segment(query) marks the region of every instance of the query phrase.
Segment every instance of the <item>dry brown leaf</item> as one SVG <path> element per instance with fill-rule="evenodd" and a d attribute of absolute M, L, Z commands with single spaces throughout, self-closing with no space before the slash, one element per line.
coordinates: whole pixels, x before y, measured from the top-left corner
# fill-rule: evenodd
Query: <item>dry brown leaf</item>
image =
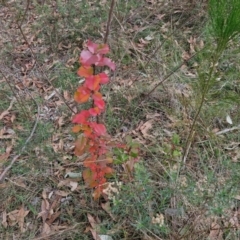
<path fill-rule="evenodd" d="M 15 103 L 15 98 L 13 98 L 12 101 L 11 101 L 9 106 L 7 110 L 3 111 L 0 115 L 0 120 L 2 120 L 5 116 L 9 114 L 9 112 L 12 108 L 14 101 Z"/>
<path fill-rule="evenodd" d="M 240 200 L 240 195 L 238 195 L 234 197 L 235 198 L 233 199 Z"/>
<path fill-rule="evenodd" d="M 76 182 L 70 181 L 71 191 L 73 191 L 77 189 L 78 183 Z"/>
<path fill-rule="evenodd" d="M 218 223 L 214 222 L 211 224 L 211 228 L 210 233 L 208 237 L 209 240 L 222 240 L 223 238 L 223 233 L 221 229 L 221 227 Z"/>
<path fill-rule="evenodd" d="M 7 214 L 5 210 L 2 212 L 2 222 L 1 222 L 5 229 L 6 227 L 7 229 L 8 224 L 7 223 Z"/>
<path fill-rule="evenodd" d="M 69 193 L 64 191 L 58 190 L 54 192 L 56 193 L 55 194 L 60 196 L 65 197 L 69 195 Z"/>
<path fill-rule="evenodd" d="M 151 138 L 154 136 L 149 135 L 148 132 L 152 127 L 153 120 L 151 120 L 153 119 L 149 120 L 140 126 L 139 130 L 140 130 L 143 136 L 143 137 L 147 138 Z"/>
<path fill-rule="evenodd" d="M 69 91 L 65 90 L 63 92 L 64 99 L 68 101 L 72 100 L 72 96 L 70 95 Z"/>
<path fill-rule="evenodd" d="M 58 188 L 61 187 L 65 186 L 70 187 L 70 185 L 71 179 L 63 179 L 65 180 L 61 180 L 58 184 L 57 186 Z"/>
<path fill-rule="evenodd" d="M 87 215 L 89 222 L 91 226 L 92 227 L 88 229 L 91 231 L 91 232 L 94 240 L 101 240 L 98 234 L 97 235 L 98 224 L 97 222 L 92 215 L 88 213 Z"/>
<path fill-rule="evenodd" d="M 15 134 L 14 130 L 9 128 L 4 128 L 0 130 L 0 139 L 12 139 L 16 137 L 14 136 Z"/>
<path fill-rule="evenodd" d="M 229 219 L 229 223 L 227 224 L 227 228 L 229 225 L 233 228 L 239 229 L 240 227 L 239 221 L 238 218 L 238 213 L 237 212 L 233 215 L 235 216 L 233 216 Z"/>
<path fill-rule="evenodd" d="M 54 210 L 58 208 L 60 204 L 60 202 L 61 196 L 57 195 L 56 195 L 54 200 L 52 204 L 51 205 L 51 210 Z"/>
<path fill-rule="evenodd" d="M 114 221 L 116 220 L 116 218 L 111 212 L 110 202 L 105 202 L 107 203 L 101 203 L 101 207 L 105 210 Z"/>
<path fill-rule="evenodd" d="M 94 229 L 90 229 L 91 232 L 94 240 L 101 240 L 101 239 Z"/>
<path fill-rule="evenodd" d="M 16 115 L 14 114 L 12 114 L 10 119 L 12 123 L 13 123 L 16 118 Z"/>
<path fill-rule="evenodd" d="M 43 223 L 43 226 L 41 232 L 41 236 L 45 236 L 51 233 L 51 229 L 49 225 L 47 223 Z"/>
<path fill-rule="evenodd" d="M 62 116 L 60 117 L 59 118 L 57 122 L 59 127 L 63 126 L 65 124 L 64 117 Z"/>
<path fill-rule="evenodd" d="M 61 212 L 59 211 L 51 215 L 50 219 L 45 222 L 47 223 L 50 227 L 52 223 L 60 216 Z"/>
<path fill-rule="evenodd" d="M 0 189 L 6 188 L 9 184 L 9 182 L 3 182 L 5 183 L 0 183 Z"/>
<path fill-rule="evenodd" d="M 20 179 L 16 179 L 14 182 L 12 181 L 14 184 L 25 189 L 27 189 L 27 187 L 24 181 L 24 179 L 18 178 Z"/>
<path fill-rule="evenodd" d="M 47 193 L 45 188 L 42 193 L 42 195 L 43 199 L 47 199 Z"/>
<path fill-rule="evenodd" d="M 13 147 L 12 146 L 8 146 L 6 149 L 6 152 L 5 153 L 0 155 L 0 165 L 1 163 L 2 162 L 8 159 L 9 156 Z"/>
<path fill-rule="evenodd" d="M 18 212 L 17 218 L 18 224 L 20 228 L 20 230 L 22 233 L 26 231 L 26 229 L 24 227 L 24 218 L 28 215 L 29 211 L 30 210 L 25 210 L 23 204 L 22 206 Z"/>
<path fill-rule="evenodd" d="M 9 114 L 9 112 L 10 111 L 7 110 L 3 111 L 0 115 L 0 120 L 2 120 L 5 116 Z"/>
<path fill-rule="evenodd" d="M 9 226 L 13 226 L 17 224 L 17 218 L 19 210 L 14 210 L 10 212 L 6 215 L 8 216 L 8 220 Z"/>
<path fill-rule="evenodd" d="M 42 217 L 43 223 L 45 223 L 47 218 L 48 218 L 48 217 L 50 210 L 50 206 L 49 202 L 45 199 L 42 200 L 41 208 L 41 212 L 39 213 L 38 214 L 37 218 Z"/>
<path fill-rule="evenodd" d="M 51 229 L 55 231 L 55 232 L 67 229 L 68 228 L 70 227 L 63 225 L 53 225 L 52 224 Z"/>
<path fill-rule="evenodd" d="M 97 227 L 97 223 L 94 218 L 91 214 L 87 213 L 87 217 L 90 224 L 93 229 L 96 229 Z"/>

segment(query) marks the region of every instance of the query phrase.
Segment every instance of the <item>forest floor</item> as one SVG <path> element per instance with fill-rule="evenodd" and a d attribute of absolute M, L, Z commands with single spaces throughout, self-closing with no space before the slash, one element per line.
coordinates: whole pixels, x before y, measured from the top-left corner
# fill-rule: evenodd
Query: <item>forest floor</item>
<path fill-rule="evenodd" d="M 186 239 L 192 240 L 211 239 L 240 239 L 240 189 L 239 185 L 240 167 L 239 100 L 230 96 L 240 93 L 239 51 L 232 44 L 219 63 L 219 85 L 199 116 L 191 145 L 185 146 L 199 97 L 195 83 L 198 81 L 198 66 L 206 60 L 197 55 L 204 48 L 210 36 L 206 29 L 208 18 L 206 1 L 150 0 L 140 0 L 116 1 L 108 42 L 110 46 L 110 58 L 115 61 L 117 68 L 115 72 L 109 72 L 112 81 L 104 87 L 104 97 L 108 105 L 103 120 L 111 136 L 122 141 L 129 135 L 141 145 L 140 160 L 136 165 L 132 180 L 124 181 L 121 175 L 121 166 L 115 180 L 122 182 L 113 201 L 102 198 L 95 202 L 92 197 L 92 190 L 86 187 L 81 176 L 83 168 L 81 159 L 74 156 L 74 147 L 75 135 L 71 132 L 73 115 L 82 107 L 74 101 L 73 96 L 80 80 L 76 73 L 79 66 L 79 55 L 88 39 L 101 43 L 105 34 L 110 2 L 105 0 L 67 0 L 51 1 L 45 0 L 23 1 L 5 0 L 0 5 L 0 176 L 12 161 L 15 161 L 0 183 L 0 239 L 77 239 L 119 240 Z"/>

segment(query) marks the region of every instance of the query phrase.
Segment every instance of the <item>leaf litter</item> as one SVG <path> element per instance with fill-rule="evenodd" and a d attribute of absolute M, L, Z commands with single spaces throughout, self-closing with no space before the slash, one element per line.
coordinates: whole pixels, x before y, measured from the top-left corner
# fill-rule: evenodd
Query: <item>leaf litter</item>
<path fill-rule="evenodd" d="M 13 21 L 15 13 L 14 6 L 14 1 L 8 1 L 9 6 L 1 8 L 0 12 L 1 20 L 4 24 L 3 34 L 0 38 L 0 47 L 4 46 L 4 42 L 11 41 L 11 35 L 17 36 L 15 40 L 14 48 L 11 54 L 13 58 L 13 67 L 20 72 L 12 80 L 19 96 L 24 100 L 29 102 L 30 98 L 27 93 L 26 88 L 31 92 L 32 96 L 46 100 L 41 105 L 41 115 L 40 119 L 43 124 L 51 122 L 53 125 L 54 132 L 51 137 L 45 140 L 44 144 L 52 147 L 55 154 L 53 159 L 54 163 L 49 165 L 49 158 L 45 156 L 44 149 L 39 145 L 37 159 L 41 160 L 40 165 L 48 166 L 43 168 L 44 174 L 51 178 L 50 182 L 44 182 L 42 186 L 35 187 L 38 191 L 44 189 L 41 196 L 37 196 L 42 200 L 38 202 L 37 197 L 31 196 L 31 200 L 36 200 L 36 206 L 40 205 L 38 209 L 38 219 L 41 219 L 40 230 L 39 237 L 47 237 L 63 230 L 71 229 L 69 221 L 61 221 L 61 215 L 66 212 L 70 215 L 74 213 L 72 200 L 75 199 L 85 207 L 94 204 L 88 201 L 83 197 L 85 188 L 81 186 L 81 176 L 70 175 L 76 172 L 81 172 L 82 168 L 81 164 L 73 163 L 73 139 L 69 132 L 65 127 L 70 121 L 69 113 L 63 116 L 60 109 L 66 105 L 58 96 L 55 90 L 44 79 L 39 72 L 35 71 L 36 64 L 35 59 L 30 58 L 28 45 L 21 38 L 19 34 L 15 34 L 17 30 L 17 24 Z M 14 153 L 14 147 L 18 138 L 16 128 L 24 132 L 24 125 L 18 122 L 18 116 L 15 109 L 16 102 L 13 97 L 9 106 L 0 112 L 0 118 L 6 127 L 1 126 L 0 133 L 0 139 L 5 143 L 0 145 L 4 150 L 0 155 L 0 171 Z M 167 139 L 171 138 L 171 132 L 178 123 L 172 117 L 173 121 L 161 119 L 161 113 L 157 113 L 160 115 L 153 115 L 144 119 L 139 122 L 131 129 L 127 129 L 127 133 L 122 133 L 122 138 L 127 134 L 131 135 L 140 142 L 146 145 L 151 145 L 155 138 L 162 138 L 163 134 L 155 131 L 157 125 L 161 125 L 163 120 L 169 123 L 168 130 Z M 74 65 L 77 61 L 79 51 L 77 46 L 73 46 L 69 43 L 60 41 L 57 46 L 59 53 L 50 55 L 45 60 L 43 67 L 48 70 L 54 69 L 56 65 L 62 62 L 69 68 L 74 69 Z M 21 234 L 31 227 L 32 212 L 25 206 L 21 205 L 10 211 L 6 210 L 2 211 L 1 223 L 6 228 L 17 225 Z M 34 11 L 34 6 L 30 5 L 31 10 L 24 31 L 30 44 L 35 52 L 45 53 L 49 53 L 49 47 L 42 44 L 43 39 L 40 38 L 41 31 L 32 33 L 29 26 L 34 25 L 37 18 L 38 17 Z M 124 88 L 133 88 L 135 76 L 131 72 L 137 66 L 131 63 L 132 65 L 121 66 L 124 76 L 116 78 L 116 83 L 111 88 L 116 92 L 122 89 L 124 96 L 130 101 L 135 98 L 126 94 Z M 136 52 L 141 59 L 145 56 L 144 50 L 154 41 L 155 36 L 150 34 L 126 46 L 129 52 Z M 90 225 L 86 232 L 90 231 L 94 239 L 112 239 L 107 235 L 101 235 L 98 231 L 101 225 L 101 221 L 96 217 L 87 213 L 87 220 Z M 189 50 L 183 52 L 183 60 L 187 60 L 196 48 L 201 48 L 204 43 L 191 36 L 188 40 L 189 46 Z M 216 238 L 221 239 L 222 233 L 219 226 L 212 220 L 209 238 Z M 18 188 L 32 189 L 31 184 L 27 183 L 23 180 L 16 180 L 13 176 L 9 176 L 14 186 Z M 62 94 L 64 98 L 76 112 L 76 107 L 71 96 L 71 91 L 63 90 Z M 130 34 L 133 30 L 132 26 L 140 32 L 144 31 L 144 26 L 140 27 L 135 22 L 133 13 L 129 21 L 131 26 L 128 30 Z M 59 60 L 59 55 L 67 54 L 72 47 L 77 54 L 68 58 L 67 61 Z M 111 213 L 111 209 L 107 203 L 100 205 L 113 221 L 117 218 Z M 238 212 L 235 212 L 229 224 L 235 225 L 239 228 L 236 218 Z M 26 153 L 18 163 L 26 163 L 31 156 Z M 31 181 L 45 181 L 42 177 L 31 176 Z M 57 17 L 56 6 L 56 2 L 52 1 L 51 6 L 53 12 Z M 7 189 L 11 183 L 10 181 L 0 185 L 0 189 Z M 145 1 L 150 4 L 153 11 L 155 5 L 160 3 L 157 1 Z M 156 18 L 162 21 L 166 14 L 156 14 Z M 163 24 L 161 32 L 168 31 L 168 26 Z M 232 159 L 237 162 L 240 154 L 236 153 Z M 30 105 L 28 109 L 34 113 L 34 108 Z M 95 205 L 92 210 L 100 210 Z M 50 187 L 53 183 L 57 190 Z M 190 72 L 191 77 L 195 77 L 194 73 Z M 7 73 L 14 70 L 7 69 Z M 67 206 L 67 210 L 64 209 L 63 205 Z M 68 178 L 63 177 L 68 173 Z M 56 81 L 53 76 L 52 81 Z M 17 128 L 14 124 L 19 124 Z M 61 92 L 61 88 L 57 89 Z"/>

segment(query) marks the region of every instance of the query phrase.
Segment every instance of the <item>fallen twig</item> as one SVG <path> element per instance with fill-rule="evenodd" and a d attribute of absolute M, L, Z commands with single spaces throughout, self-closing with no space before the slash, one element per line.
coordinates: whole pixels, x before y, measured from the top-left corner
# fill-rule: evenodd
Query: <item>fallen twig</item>
<path fill-rule="evenodd" d="M 239 130 L 240 129 L 240 125 L 230 128 L 228 128 L 218 132 L 216 132 L 216 135 L 219 135 L 229 132 L 236 130 Z"/>

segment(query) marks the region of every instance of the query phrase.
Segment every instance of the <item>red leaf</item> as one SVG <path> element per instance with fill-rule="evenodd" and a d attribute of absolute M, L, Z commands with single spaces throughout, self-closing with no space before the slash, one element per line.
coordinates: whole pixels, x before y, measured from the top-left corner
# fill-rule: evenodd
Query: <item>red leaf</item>
<path fill-rule="evenodd" d="M 85 159 L 83 163 L 84 166 L 87 167 L 91 168 L 91 166 L 93 171 L 95 166 L 96 169 L 96 163 L 95 163 L 97 156 L 95 155 L 90 158 Z"/>
<path fill-rule="evenodd" d="M 95 62 L 95 65 L 98 66 L 107 66 L 114 71 L 116 68 L 116 66 L 114 62 L 109 58 L 98 56 L 98 61 Z"/>
<path fill-rule="evenodd" d="M 100 73 L 99 75 L 100 79 L 100 83 L 103 84 L 105 84 L 109 82 L 109 79 L 106 73 Z"/>
<path fill-rule="evenodd" d="M 96 99 L 98 100 L 94 100 L 94 102 L 95 106 L 99 108 L 101 110 L 103 110 L 105 107 L 105 101 L 104 103 L 103 99 Z"/>
<path fill-rule="evenodd" d="M 83 178 L 86 184 L 89 188 L 93 188 L 99 186 L 100 182 L 101 182 L 105 183 L 103 179 L 103 181 L 98 181 L 97 177 L 97 173 L 88 168 L 84 170 L 83 173 Z M 106 182 L 106 179 L 105 180 Z"/>
<path fill-rule="evenodd" d="M 78 88 L 74 95 L 74 100 L 79 103 L 82 103 L 87 102 L 90 96 L 90 91 L 85 87 L 82 86 Z"/>
<path fill-rule="evenodd" d="M 106 44 L 96 44 L 94 43 L 90 40 L 88 40 L 87 46 L 90 52 L 96 54 L 107 54 L 109 51 L 109 46 Z"/>
<path fill-rule="evenodd" d="M 106 127 L 102 124 L 100 124 L 93 122 L 91 123 L 90 124 L 91 128 L 92 127 L 96 134 L 100 136 L 101 135 L 105 135 L 106 133 Z"/>
<path fill-rule="evenodd" d="M 76 140 L 75 145 L 75 150 L 74 152 L 76 156 L 80 156 L 86 151 L 88 146 L 87 143 L 88 142 L 87 138 L 86 138 L 83 136 L 82 136 Z"/>
<path fill-rule="evenodd" d="M 86 79 L 84 85 L 84 86 L 90 90 L 91 90 L 95 91 L 99 89 L 100 77 L 97 75 L 93 76 L 91 76 L 87 78 Z"/>
<path fill-rule="evenodd" d="M 84 169 L 82 173 L 83 178 L 87 185 L 91 185 L 89 184 L 93 181 L 92 177 L 93 179 L 93 174 L 91 170 L 88 168 L 86 169 Z"/>
<path fill-rule="evenodd" d="M 93 95 L 93 99 L 95 100 L 96 99 L 102 99 L 102 94 L 100 92 L 96 91 L 95 91 Z"/>
<path fill-rule="evenodd" d="M 84 135 L 89 138 L 90 138 L 90 137 L 92 133 L 92 129 L 89 127 L 84 130 Z"/>
<path fill-rule="evenodd" d="M 113 173 L 115 171 L 113 169 L 109 167 L 105 167 L 103 170 L 104 174 L 108 174 L 108 175 Z"/>
<path fill-rule="evenodd" d="M 87 123 L 87 121 L 90 116 L 90 115 L 89 111 L 85 110 L 82 111 L 74 116 L 74 117 L 72 121 L 74 123 L 83 124 Z"/>
<path fill-rule="evenodd" d="M 92 129 L 87 125 L 75 125 L 72 129 L 72 131 L 75 133 L 79 133 L 77 132 L 83 131 L 85 135 L 85 136 L 89 136 L 92 132 Z"/>
<path fill-rule="evenodd" d="M 97 187 L 93 193 L 93 197 L 95 201 L 99 199 L 102 193 L 102 190 L 99 186 L 98 189 Z"/>
<path fill-rule="evenodd" d="M 76 125 L 72 128 L 72 132 L 77 133 L 82 130 L 82 129 L 81 125 Z"/>
<path fill-rule="evenodd" d="M 96 107 L 89 109 L 89 112 L 91 116 L 96 116 L 100 114 L 101 113 L 100 108 Z"/>
<path fill-rule="evenodd" d="M 88 77 L 92 75 L 93 75 L 93 68 L 90 66 L 82 66 L 78 69 L 77 73 L 79 76 L 84 77 Z"/>
<path fill-rule="evenodd" d="M 83 50 L 80 55 L 80 63 L 85 66 L 92 66 L 90 65 L 94 64 L 100 60 L 100 56 L 93 55 L 92 53 L 87 50 Z"/>
<path fill-rule="evenodd" d="M 95 91 L 93 95 L 94 102 L 95 106 L 96 106 L 101 110 L 103 110 L 105 106 L 105 103 L 102 98 L 102 94 L 99 92 Z"/>

